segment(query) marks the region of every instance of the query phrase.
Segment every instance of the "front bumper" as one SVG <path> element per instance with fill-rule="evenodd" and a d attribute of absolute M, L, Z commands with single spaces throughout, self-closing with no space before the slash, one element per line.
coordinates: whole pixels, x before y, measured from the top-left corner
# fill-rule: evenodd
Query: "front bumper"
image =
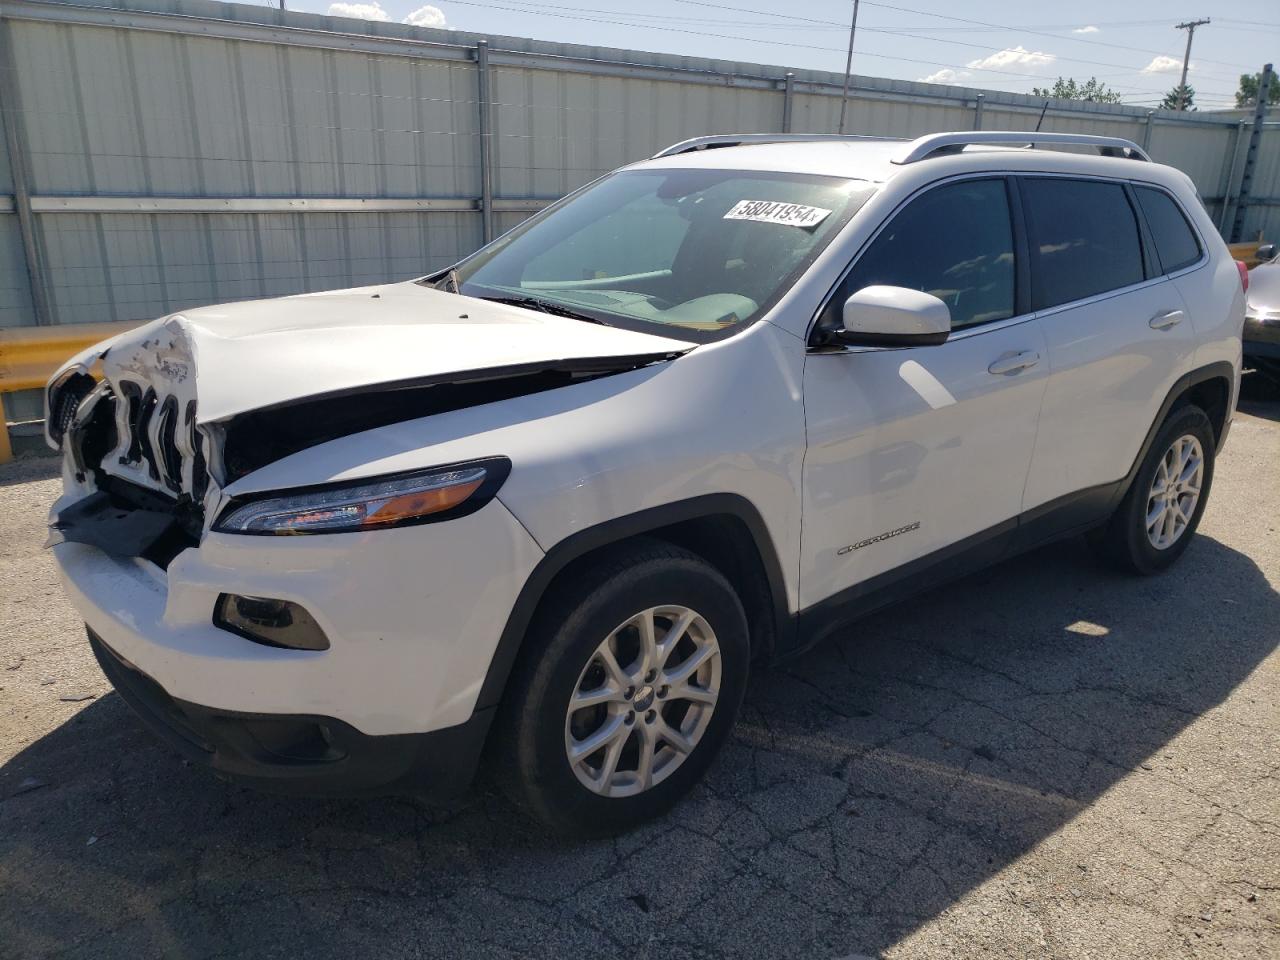
<path fill-rule="evenodd" d="M 474 775 L 494 709 L 476 711 L 468 721 L 457 726 L 422 734 L 369 736 L 331 717 L 226 712 L 173 699 L 151 678 L 117 654 L 89 628 L 89 643 L 105 675 L 146 726 L 191 762 L 210 768 L 219 777 L 271 792 L 323 796 L 353 796 L 406 792 L 441 802 L 453 801 L 464 791 Z"/>
<path fill-rule="evenodd" d="M 151 679 L 172 700 L 219 713 L 328 718 L 368 737 L 424 733 L 459 726 L 491 703 L 479 703 L 479 694 L 514 601 L 542 553 L 525 530 L 496 499 L 474 514 L 447 522 L 356 534 L 274 537 L 207 533 L 198 548 L 184 549 L 164 569 L 143 559 L 114 557 L 86 543 L 62 542 L 52 548 L 67 595 L 90 629 L 121 659 Z M 280 598 L 302 605 L 331 641 L 329 650 L 311 651 L 266 646 L 213 625 L 214 608 L 221 593 Z"/>
<path fill-rule="evenodd" d="M 1280 359 L 1280 313 L 1273 313 L 1263 317 L 1252 315 L 1246 315 L 1243 330 L 1243 352 L 1246 357 L 1259 357 Z"/>

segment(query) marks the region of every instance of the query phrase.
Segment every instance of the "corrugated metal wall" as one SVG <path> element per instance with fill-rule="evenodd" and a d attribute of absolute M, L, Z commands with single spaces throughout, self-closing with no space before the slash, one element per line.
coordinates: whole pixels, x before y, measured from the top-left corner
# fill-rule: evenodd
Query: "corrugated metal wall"
<path fill-rule="evenodd" d="M 31 202 L 36 274 L 42 276 L 47 309 L 39 318 L 31 292 L 8 155 L 0 150 L 0 326 L 148 318 L 195 304 L 370 283 L 418 275 L 451 263 L 483 243 L 483 208 L 489 202 L 495 234 L 508 229 L 542 204 L 621 164 L 647 156 L 672 142 L 710 132 L 768 132 L 783 128 L 788 101 L 792 131 L 832 131 L 839 121 L 838 75 L 749 64 L 545 43 L 332 18 L 202 0 L 83 0 L 79 3 L 0 0 L 0 29 L 8 33 L 0 79 Z M 1055 102 L 1043 128 L 1132 138 L 1193 177 L 1216 219 L 1223 217 L 1222 199 L 1238 187 L 1243 148 L 1236 119 L 1149 117 L 1133 108 Z M 1032 129 L 1042 102 L 1015 95 L 857 77 L 850 103 L 851 132 L 906 137 L 981 124 L 986 129 Z M 1270 201 L 1249 207 L 1246 232 L 1280 232 L 1280 130 L 1269 128 L 1254 176 L 1254 195 Z M 485 196 L 482 172 L 480 81 L 476 43 L 488 40 L 491 195 Z M 405 201 L 369 210 L 354 201 Z M 174 212 L 151 212 L 164 197 Z"/>

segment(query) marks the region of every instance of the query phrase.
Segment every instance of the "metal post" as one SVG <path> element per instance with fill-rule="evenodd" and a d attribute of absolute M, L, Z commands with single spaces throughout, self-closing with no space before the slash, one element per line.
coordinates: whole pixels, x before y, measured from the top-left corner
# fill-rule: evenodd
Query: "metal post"
<path fill-rule="evenodd" d="M 1232 190 L 1239 161 L 1240 150 L 1245 138 L 1246 120 L 1240 119 L 1236 126 L 1236 132 L 1228 159 L 1228 163 L 1223 194 L 1223 203 L 1219 218 L 1218 227 L 1220 235 L 1226 236 L 1227 219 L 1232 207 Z"/>
<path fill-rule="evenodd" d="M 478 80 L 479 152 L 481 191 L 482 237 L 485 244 L 493 240 L 492 144 L 492 124 L 488 41 L 480 40 L 477 44 L 475 55 L 477 64 Z"/>
<path fill-rule="evenodd" d="M 1258 93 L 1254 116 L 1240 184 L 1230 242 L 1240 242 L 1243 231 L 1250 190 L 1266 113 L 1271 84 L 1274 79 L 1273 64 L 1267 63 L 1264 67 L 1258 86 Z"/>
<path fill-rule="evenodd" d="M 3 136 L 10 163 L 15 210 L 26 263 L 30 293 L 37 326 L 52 324 L 43 264 L 35 237 L 35 224 L 30 202 L 30 194 L 25 152 L 22 147 L 25 137 L 14 75 L 10 21 L 0 17 L 0 116 L 3 120 Z"/>
<path fill-rule="evenodd" d="M 851 72 L 851 65 L 859 6 L 859 0 L 854 0 L 843 86 L 840 112 L 838 133 L 845 134 L 846 114 Z"/>
<path fill-rule="evenodd" d="M 975 99 L 973 127 L 974 130 L 981 130 L 983 126 L 983 107 L 985 98 L 985 94 L 979 93 Z"/>
<path fill-rule="evenodd" d="M 1154 122 L 1155 111 L 1148 111 L 1146 115 L 1145 126 L 1143 136 L 1143 141 L 1142 145 L 1144 150 L 1149 152 Z"/>
<path fill-rule="evenodd" d="M 788 133 L 792 132 L 793 117 L 794 73 L 786 72 L 783 82 L 783 88 L 784 94 L 782 120 L 782 133 Z"/>

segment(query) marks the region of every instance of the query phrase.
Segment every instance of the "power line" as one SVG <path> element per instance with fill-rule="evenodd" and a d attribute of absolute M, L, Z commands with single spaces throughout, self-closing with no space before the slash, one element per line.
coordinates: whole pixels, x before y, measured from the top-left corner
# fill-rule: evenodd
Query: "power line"
<path fill-rule="evenodd" d="M 619 24 L 618 16 L 624 18 L 629 15 L 613 10 L 579 7 L 559 7 L 564 10 L 579 10 L 608 14 L 610 19 L 574 14 L 553 12 L 544 5 L 533 7 L 489 3 L 478 0 L 450 0 L 456 5 L 479 7 L 582 22 Z M 669 33 L 768 44 L 773 47 L 782 47 L 844 54 L 844 49 L 821 45 L 704 31 L 672 26 L 642 23 L 628 23 L 627 26 Z M 997 68 L 970 66 L 938 61 L 867 52 L 861 52 L 863 57 L 931 67 L 995 74 L 1001 77 L 1028 79 L 1044 82 L 1046 78 L 1041 74 Z M 1136 68 L 1117 64 L 1102 64 L 1116 67 L 1124 71 L 1124 76 L 1139 72 Z M 1133 88 L 1134 92 L 1146 92 L 1160 95 L 1163 91 L 1147 88 Z M 964 44 L 989 51 L 989 45 Z M 511 0 L 516 3 L 531 3 L 533 0 Z M 742 11 L 760 15 L 762 11 Z"/>
<path fill-rule="evenodd" d="M 1025 27 L 1003 25 L 940 14 L 869 0 L 861 0 L 870 6 L 954 21 L 1002 31 L 1014 30 L 1052 38 L 1162 56 L 1168 56 L 1166 52 L 1068 36 Z M 843 27 L 842 23 L 790 14 L 784 14 L 718 3 L 707 0 L 676 0 L 685 4 L 752 14 L 758 16 L 773 16 L 825 26 Z M 922 40 L 960 45 L 989 50 L 991 45 L 919 36 L 899 28 L 873 28 L 863 26 L 864 32 L 887 33 Z M 1141 69 L 1126 65 L 1067 57 L 1055 57 L 1066 62 L 1110 67 L 1137 72 Z M 1202 60 L 1236 69 L 1242 69 L 1239 65 L 1220 61 Z M 1236 79 L 1217 75 L 1216 79 Z"/>
<path fill-rule="evenodd" d="M 869 5 L 943 19 L 955 21 L 1003 30 L 1015 30 L 1074 42 L 1114 48 L 1128 51 L 1166 55 L 1161 51 L 1139 48 L 1082 37 L 1075 37 L 1049 32 L 1032 27 L 1010 26 L 934 13 L 870 0 L 865 0 Z M 1236 69 L 1237 65 L 1228 62 L 1204 60 Z"/>
<path fill-rule="evenodd" d="M 560 5 L 555 9 L 607 14 L 612 17 L 636 18 L 640 17 L 661 19 L 666 22 L 677 21 L 684 23 L 708 23 L 716 25 L 730 25 L 742 28 L 777 28 L 769 23 L 746 23 L 728 20 L 709 20 L 705 18 L 691 18 L 668 15 L 644 14 L 636 14 L 607 9 Z M 781 17 L 786 19 L 814 25 L 813 29 L 832 27 L 844 28 L 844 24 L 838 21 L 807 17 L 791 14 L 784 14 L 711 2 L 707 0 L 678 0 L 678 2 L 764 17 Z M 1039 74 L 1022 73 L 1008 70 L 944 63 L 933 61 L 926 61 L 869 53 L 865 55 L 885 59 L 896 59 L 902 62 L 912 62 L 955 69 L 964 69 L 1003 74 L 1014 77 L 1024 77 L 1036 79 L 1045 79 Z M 920 36 L 898 29 L 873 28 L 864 26 L 864 32 L 870 32 L 967 47 L 990 53 L 992 45 Z M 1055 55 L 1054 59 L 1069 63 L 1077 63 L 1095 66 L 1101 66 L 1123 71 L 1122 75 L 1126 76 L 1133 73 L 1141 73 L 1142 69 L 1131 65 L 1066 57 L 1059 57 Z M 1205 79 L 1234 83 L 1238 78 L 1200 72 L 1199 76 Z M 807 49 L 822 49 L 837 52 L 835 48 L 829 48 L 774 41 L 775 45 L 800 46 Z M 764 42 L 756 38 L 720 36 L 722 38 L 746 40 L 750 42 Z M 518 11 L 544 13 L 546 8 L 539 5 L 536 11 Z M 565 14 L 547 14 L 568 19 L 575 19 Z M 877 6 L 889 6 L 870 0 L 863 0 Z M 673 28 L 660 28 L 670 32 L 681 32 Z M 530 0 L 514 0 L 522 4 Z M 1154 53 L 1164 56 L 1156 51 L 1140 51 Z M 776 24 L 777 27 L 790 26 L 783 24 Z M 479 5 L 474 3 L 464 3 L 464 5 Z M 934 16 L 944 16 L 937 14 L 928 14 Z M 892 9 L 907 9 L 894 7 Z"/>

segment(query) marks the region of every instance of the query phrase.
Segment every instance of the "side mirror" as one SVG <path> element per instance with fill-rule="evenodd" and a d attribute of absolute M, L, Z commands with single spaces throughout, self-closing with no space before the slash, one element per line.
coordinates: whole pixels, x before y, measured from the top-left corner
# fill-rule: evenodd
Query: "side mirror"
<path fill-rule="evenodd" d="M 843 325 L 838 337 L 842 342 L 854 345 L 889 346 L 914 346 L 937 345 L 946 341 L 951 329 L 950 310 L 941 299 L 924 292 L 895 286 L 872 285 L 855 292 L 845 302 L 842 315 Z"/>
<path fill-rule="evenodd" d="M 1275 243 L 1267 243 L 1258 247 L 1254 257 L 1261 262 L 1269 262 L 1275 259 L 1277 254 Z"/>

